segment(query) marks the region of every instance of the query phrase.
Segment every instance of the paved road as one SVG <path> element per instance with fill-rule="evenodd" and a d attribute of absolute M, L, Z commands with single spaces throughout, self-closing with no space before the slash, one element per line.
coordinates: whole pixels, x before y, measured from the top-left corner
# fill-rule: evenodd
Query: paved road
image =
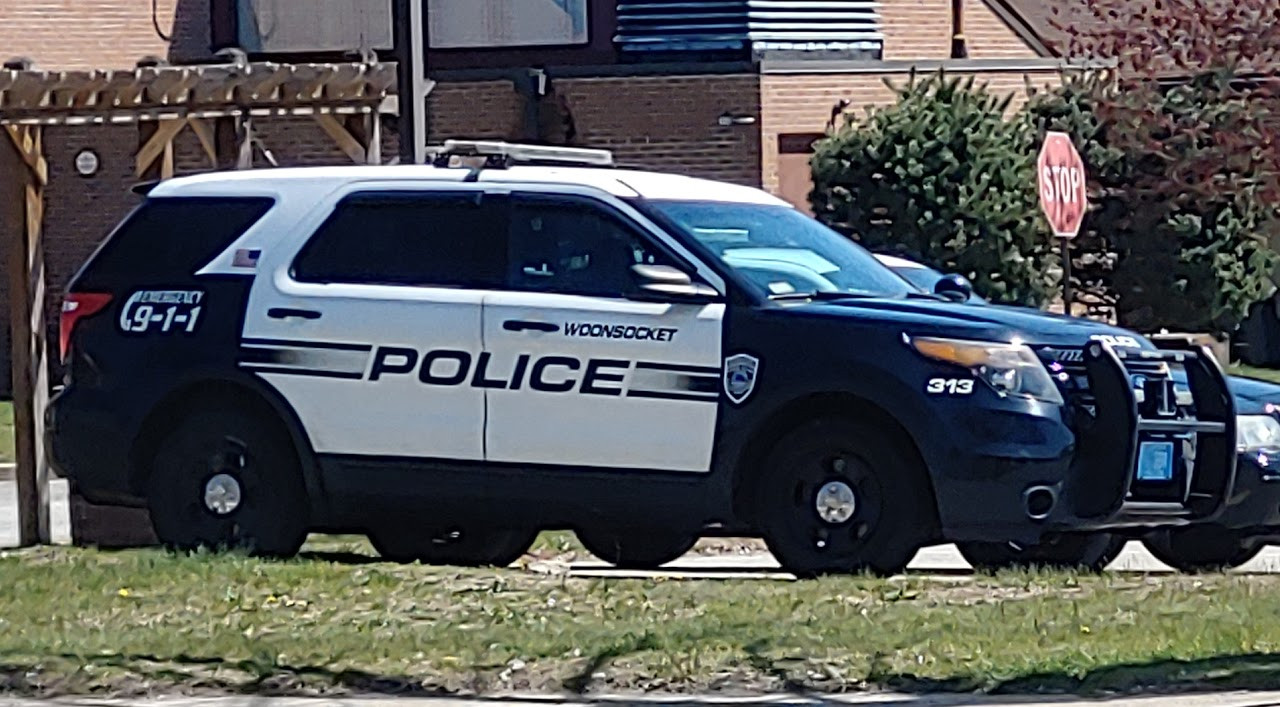
<path fill-rule="evenodd" d="M 755 705 L 874 705 L 878 707 L 967 707 L 975 705 L 998 705 L 1002 707 L 1029 707 L 1033 705 L 1052 705 L 1056 707 L 1275 707 L 1280 704 L 1280 692 L 1230 692 L 1195 695 L 1135 697 L 1085 700 L 1070 698 L 1043 697 L 999 698 L 961 695 L 927 696 L 888 693 L 823 697 L 788 695 L 742 698 L 703 696 L 636 697 L 630 696 L 594 697 L 586 700 L 568 701 L 555 697 L 528 697 L 511 696 L 487 699 L 411 698 L 385 698 L 322 699 L 246 697 L 206 698 L 173 698 L 143 701 L 135 700 L 107 700 L 82 698 L 41 701 L 6 701 L 0 697 L 0 705 L 16 707 L 121 707 L 136 705 L 151 707 L 364 707 L 393 703 L 397 707 L 563 707 L 641 705 L 672 707 L 676 705 L 701 705 L 721 707 L 749 707 Z"/>
<path fill-rule="evenodd" d="M 778 570 L 777 562 L 766 553 L 744 555 L 686 556 L 669 567 L 660 574 L 670 575 L 676 569 L 680 576 L 716 578 L 751 577 L 756 578 L 789 578 Z M 10 468 L 0 466 L 0 548 L 16 546 L 17 542 L 16 511 L 16 491 Z M 966 571 L 970 569 L 951 544 L 922 549 L 910 566 L 913 571 L 948 573 Z M 1121 571 L 1168 572 L 1169 568 L 1156 560 L 1137 543 L 1130 543 L 1109 569 Z M 65 482 L 56 481 L 51 485 L 54 498 L 54 542 L 70 543 L 70 535 L 67 505 L 67 490 Z M 1280 573 L 1280 547 L 1272 547 L 1237 571 L 1249 573 Z M 587 560 L 572 565 L 572 574 L 586 576 L 629 576 L 647 574 L 621 571 L 599 562 Z"/>

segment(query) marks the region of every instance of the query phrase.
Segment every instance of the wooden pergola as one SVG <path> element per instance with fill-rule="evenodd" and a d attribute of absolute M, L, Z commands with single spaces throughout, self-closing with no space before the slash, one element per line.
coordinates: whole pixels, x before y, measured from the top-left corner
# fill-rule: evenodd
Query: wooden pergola
<path fill-rule="evenodd" d="M 188 128 L 198 141 L 211 170 L 229 164 L 241 170 L 254 167 L 255 121 L 288 116 L 310 116 L 353 163 L 382 163 L 380 113 L 394 111 L 395 65 L 382 63 L 285 64 L 241 61 L 229 64 L 140 67 L 134 70 L 61 72 L 11 69 L 0 70 L 0 228 L 6 248 L 10 304 L 11 354 L 20 545 L 47 543 L 51 540 L 49 509 L 49 469 L 43 443 L 43 413 L 50 393 L 48 341 L 45 316 L 47 299 L 42 231 L 49 168 L 45 157 L 46 127 L 133 124 L 143 125 L 135 162 L 135 175 L 167 178 L 175 175 L 175 139 Z M 235 155 L 220 154 L 214 125 L 234 127 Z"/>

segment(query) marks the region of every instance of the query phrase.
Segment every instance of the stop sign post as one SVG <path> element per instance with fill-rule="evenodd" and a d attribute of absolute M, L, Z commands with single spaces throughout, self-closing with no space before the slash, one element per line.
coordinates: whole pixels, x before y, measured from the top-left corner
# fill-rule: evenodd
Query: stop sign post
<path fill-rule="evenodd" d="M 1070 268 L 1070 240 L 1078 235 L 1087 209 L 1087 175 L 1083 160 L 1068 135 L 1060 132 L 1048 132 L 1038 158 L 1037 169 L 1037 178 L 1042 208 L 1056 236 L 1061 242 L 1063 266 L 1063 296 L 1065 312 L 1071 315 Z"/>

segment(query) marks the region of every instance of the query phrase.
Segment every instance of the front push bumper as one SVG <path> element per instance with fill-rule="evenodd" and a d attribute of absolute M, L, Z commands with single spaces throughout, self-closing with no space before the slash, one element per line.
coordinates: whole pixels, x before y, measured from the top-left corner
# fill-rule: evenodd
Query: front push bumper
<path fill-rule="evenodd" d="M 1091 342 L 1072 363 L 1046 362 L 1063 387 L 1067 404 L 1051 414 L 1045 410 L 1001 413 L 1003 421 L 987 429 L 1001 429 L 1000 435 L 971 433 L 969 449 L 953 451 L 945 466 L 952 471 L 934 476 L 943 535 L 950 541 L 1012 541 L 1031 545 L 1054 533 L 1102 531 L 1140 534 L 1146 529 L 1212 521 L 1224 512 L 1236 483 L 1237 461 L 1234 403 L 1221 367 L 1207 350 L 1173 344 L 1155 351 L 1118 349 L 1102 342 Z M 1168 478 L 1153 479 L 1137 473 L 1144 447 L 1173 455 L 1166 467 Z M 1185 371 L 1191 399 L 1176 394 L 1168 370 L 1178 365 Z M 974 414 L 970 427 L 983 418 Z"/>

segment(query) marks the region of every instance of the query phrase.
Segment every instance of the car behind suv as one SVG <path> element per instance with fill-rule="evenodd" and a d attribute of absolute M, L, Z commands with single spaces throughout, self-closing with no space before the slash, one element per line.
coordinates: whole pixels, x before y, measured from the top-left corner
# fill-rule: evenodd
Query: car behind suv
<path fill-rule="evenodd" d="M 1086 530 L 1172 526 L 1218 514 L 1233 484 L 1235 419 L 1222 371 L 1196 350 L 1161 350 L 1129 332 L 1086 321 L 1005 308 L 964 306 L 918 291 L 849 241 L 760 190 L 694 178 L 613 168 L 607 152 L 454 142 L 438 152 L 434 166 L 293 169 L 200 175 L 161 182 L 105 242 L 71 283 L 61 321 L 67 380 L 49 408 L 49 440 L 56 465 L 90 501 L 147 505 L 159 537 L 173 547 L 242 546 L 264 554 L 293 554 L 309 530 L 366 531 L 379 551 L 395 560 L 504 565 L 524 551 L 540 528 L 573 527 L 589 550 L 617 564 L 648 567 L 671 561 L 705 533 L 762 535 L 784 567 L 799 574 L 901 570 L 921 545 L 938 541 L 1050 542 Z M 1183 370 L 1190 394 L 1177 396 L 1170 376 Z"/>

